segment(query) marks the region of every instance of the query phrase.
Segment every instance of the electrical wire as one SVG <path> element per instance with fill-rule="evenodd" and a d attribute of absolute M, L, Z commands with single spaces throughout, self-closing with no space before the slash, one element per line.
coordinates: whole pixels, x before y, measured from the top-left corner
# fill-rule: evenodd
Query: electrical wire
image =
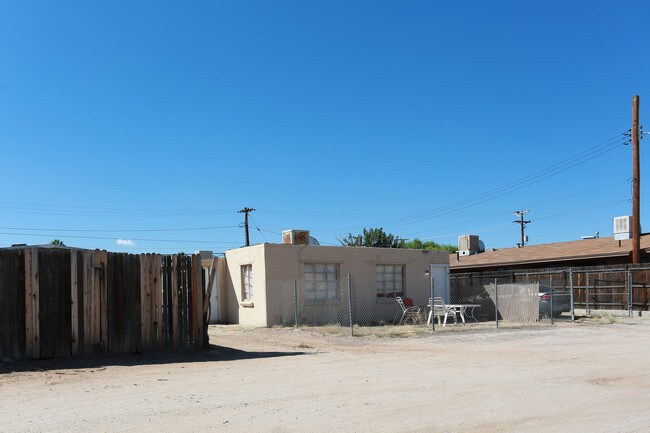
<path fill-rule="evenodd" d="M 582 212 L 599 208 L 601 208 L 630 201 L 630 198 L 605 203 L 585 208 L 576 209 L 558 214 L 537 218 L 535 218 L 534 222 L 542 221 Z M 478 234 L 487 232 L 496 231 L 512 227 L 512 222 L 503 224 L 476 229 L 465 230 L 464 233 L 469 233 L 467 232 Z M 422 238 L 423 241 L 444 238 L 448 238 L 461 235 L 463 233 L 452 233 L 450 234 Z"/>
<path fill-rule="evenodd" d="M 249 220 L 256 228 L 264 240 L 266 242 L 267 242 L 266 238 L 263 233 L 260 229 L 255 222 L 254 223 L 252 219 L 249 215 Z"/>
<path fill-rule="evenodd" d="M 152 242 L 167 242 L 190 243 L 195 243 L 202 244 L 200 243 L 219 244 L 240 244 L 240 242 L 228 241 L 218 241 L 196 240 L 163 239 L 137 238 L 130 238 L 129 240 L 135 241 Z M 58 234 L 22 233 L 0 232 L 0 235 L 27 236 L 50 237 L 54 237 Z M 80 239 L 87 239 L 110 240 L 117 240 L 113 237 L 89 236 L 70 235 L 66 235 L 67 238 Z"/>
<path fill-rule="evenodd" d="M 11 227 L 0 227 L 0 230 L 41 231 L 66 232 L 163 232 L 186 231 L 197 231 L 232 228 L 237 228 L 237 225 L 232 225 L 230 226 L 195 227 L 191 228 L 173 228 L 151 229 L 68 229 L 46 228 L 33 228 Z"/>
<path fill-rule="evenodd" d="M 613 137 L 577 154 L 528 175 L 487 191 L 450 204 L 426 211 L 403 217 L 374 223 L 369 226 L 389 226 L 394 227 L 411 224 L 438 217 L 485 202 L 522 189 L 569 170 L 613 150 L 622 145 L 627 141 L 623 132 Z M 324 229 L 316 229 L 310 230 L 316 234 L 337 234 L 334 232 L 363 229 L 369 225 L 359 226 L 343 227 Z"/>
<path fill-rule="evenodd" d="M 624 180 L 620 181 L 595 188 L 561 197 L 556 199 L 528 206 L 523 206 L 523 208 L 530 209 L 542 207 L 547 205 L 578 196 L 590 193 L 611 187 L 612 186 L 630 182 L 629 178 Z M 488 216 L 471 220 L 440 227 L 437 227 L 436 230 L 455 227 L 486 220 L 502 216 L 509 216 L 513 213 L 510 211 L 506 212 L 501 212 Z M 419 235 L 426 232 L 419 231 L 421 232 L 414 232 L 403 235 L 408 238 Z"/>

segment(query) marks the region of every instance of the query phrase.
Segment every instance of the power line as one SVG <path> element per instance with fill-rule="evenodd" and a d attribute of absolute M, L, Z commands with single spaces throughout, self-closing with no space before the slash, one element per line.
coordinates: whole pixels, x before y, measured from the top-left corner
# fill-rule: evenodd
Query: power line
<path fill-rule="evenodd" d="M 488 191 L 474 196 L 439 208 L 391 221 L 385 221 L 382 225 L 391 225 L 395 226 L 414 223 L 451 213 L 461 208 L 465 208 L 479 204 L 525 188 L 568 170 L 582 164 L 614 149 L 624 143 L 625 139 L 620 139 L 617 142 L 610 144 L 606 148 L 600 149 L 594 152 L 581 156 L 577 160 L 573 157 L 552 166 Z"/>
<path fill-rule="evenodd" d="M 54 204 L 32 203 L 8 201 L 0 201 L 3 204 L 10 204 L 24 206 L 30 206 L 47 207 L 69 209 L 94 210 L 101 211 L 109 211 L 114 212 L 118 211 L 127 212 L 148 212 L 146 213 L 159 212 L 184 213 L 188 212 L 192 213 L 196 212 L 205 213 L 223 213 L 225 214 L 233 211 L 230 209 L 184 209 L 180 210 L 176 209 L 159 209 L 129 208 L 120 208 L 98 207 L 68 205 Z"/>
<path fill-rule="evenodd" d="M 527 206 L 527 208 L 537 208 L 541 207 L 564 200 L 604 189 L 624 183 L 629 183 L 629 179 L 624 180 L 605 185 L 595 188 L 568 195 L 544 202 Z M 436 228 L 436 230 L 455 227 L 490 219 L 511 214 L 511 212 L 503 211 L 492 215 L 444 226 Z M 403 235 L 406 237 L 412 237 L 425 232 L 420 231 L 418 232 L 413 232 Z M 510 227 L 510 224 L 505 225 Z"/>
<path fill-rule="evenodd" d="M 263 233 L 257 225 L 251 218 L 251 222 L 256 228 L 266 243 L 266 238 Z"/>
<path fill-rule="evenodd" d="M 451 233 L 443 235 L 421 238 L 422 241 L 454 237 L 456 237 L 464 233 L 470 233 L 479 234 L 487 232 L 500 230 L 504 229 L 508 229 L 512 227 L 511 223 L 506 223 L 485 227 L 478 229 L 472 229 L 464 230 L 463 233 Z M 584 208 L 576 209 L 561 213 L 543 217 L 536 218 L 537 222 L 556 218 L 568 215 L 605 207 L 626 202 L 630 202 L 631 199 L 627 198 L 627 199 L 618 200 Z"/>
<path fill-rule="evenodd" d="M 47 228 L 33 228 L 11 227 L 0 227 L 1 230 L 49 231 L 56 232 L 115 232 L 119 233 L 124 232 L 163 232 L 186 231 L 197 231 L 232 228 L 236 228 L 239 226 L 233 225 L 229 226 L 196 227 L 190 228 L 172 228 L 150 229 L 69 229 Z"/>
<path fill-rule="evenodd" d="M 239 244 L 239 242 L 229 241 L 217 241 L 195 240 L 164 239 L 136 238 L 130 238 L 128 240 L 148 242 L 148 241 L 155 242 L 167 242 L 190 243 L 195 243 L 199 244 L 203 243 L 216 244 Z M 59 235 L 57 234 L 23 233 L 0 232 L 0 235 L 25 236 L 51 237 Z M 73 235 L 66 235 L 67 238 L 82 239 L 116 240 L 115 237 L 87 236 Z"/>
<path fill-rule="evenodd" d="M 485 202 L 522 189 L 569 170 L 615 149 L 624 144 L 626 140 L 625 133 L 621 133 L 577 154 L 530 174 L 474 196 L 437 208 L 407 216 L 370 224 L 369 226 L 389 226 L 393 227 L 410 224 L 446 215 L 455 211 L 480 204 Z M 338 234 L 333 231 L 358 230 L 368 226 L 353 226 L 324 229 L 312 229 L 312 233 L 329 234 Z"/>

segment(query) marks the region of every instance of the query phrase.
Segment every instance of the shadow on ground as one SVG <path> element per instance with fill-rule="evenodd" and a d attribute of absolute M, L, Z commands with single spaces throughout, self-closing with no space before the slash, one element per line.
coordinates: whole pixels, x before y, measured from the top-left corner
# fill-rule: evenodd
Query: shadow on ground
<path fill-rule="evenodd" d="M 192 350 L 180 352 L 154 352 L 143 354 L 95 355 L 76 358 L 58 358 L 34 360 L 22 360 L 7 362 L 0 362 L 0 375 L 15 372 L 24 372 L 75 369 L 103 369 L 110 366 L 132 366 L 208 362 L 233 361 L 251 359 L 284 357 L 308 354 L 302 351 L 288 352 L 271 352 L 245 351 L 224 346 L 210 345 L 209 350 Z"/>

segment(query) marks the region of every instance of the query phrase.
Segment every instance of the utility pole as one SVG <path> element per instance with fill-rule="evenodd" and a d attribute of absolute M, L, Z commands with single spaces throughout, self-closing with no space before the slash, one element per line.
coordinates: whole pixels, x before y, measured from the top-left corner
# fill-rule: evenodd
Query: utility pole
<path fill-rule="evenodd" d="M 245 246 L 250 246 L 249 233 L 249 224 L 248 220 L 249 216 L 248 214 L 253 211 L 255 211 L 255 209 L 246 207 L 243 209 L 238 211 L 238 213 L 244 213 L 245 215 L 245 223 L 244 221 L 245 229 Z"/>
<path fill-rule="evenodd" d="M 526 211 L 517 211 L 512 214 L 521 218 L 512 222 L 517 223 L 521 225 L 521 242 L 520 246 L 524 248 L 525 242 L 525 226 L 532 222 L 529 220 L 525 221 L 524 219 L 524 215 L 530 211 L 528 210 L 524 210 Z"/>
<path fill-rule="evenodd" d="M 632 127 L 631 132 L 633 159 L 633 202 L 632 235 L 633 239 L 632 258 L 632 263 L 637 265 L 640 261 L 640 170 L 639 147 L 639 95 L 633 97 L 632 106 Z"/>

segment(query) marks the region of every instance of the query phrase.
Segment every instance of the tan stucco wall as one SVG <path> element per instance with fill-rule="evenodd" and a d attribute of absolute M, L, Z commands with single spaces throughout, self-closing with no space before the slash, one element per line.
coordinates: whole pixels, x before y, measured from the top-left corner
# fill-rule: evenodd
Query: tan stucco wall
<path fill-rule="evenodd" d="M 266 284 L 264 249 L 265 245 L 261 244 L 228 251 L 225 254 L 226 264 L 225 268 L 226 282 L 226 323 L 237 323 L 258 326 L 267 326 L 266 295 L 264 288 Z M 253 303 L 244 303 L 242 297 L 242 284 L 241 269 L 242 265 L 251 265 L 253 282 Z"/>
<path fill-rule="evenodd" d="M 375 282 L 377 264 L 404 265 L 406 285 L 405 296 L 413 299 L 416 305 L 427 305 L 430 294 L 430 277 L 426 272 L 429 268 L 429 264 L 438 264 L 449 265 L 448 252 L 381 248 L 264 244 L 226 252 L 227 267 L 229 271 L 228 312 L 228 322 L 255 325 L 270 326 L 284 322 L 292 322 L 294 316 L 293 309 L 293 279 L 304 279 L 304 263 L 325 263 L 338 265 L 338 276 L 341 281 L 341 290 L 347 290 L 347 275 L 351 275 L 353 282 L 353 300 L 356 310 L 355 319 L 371 321 L 380 319 L 391 320 L 398 310 L 394 298 L 377 298 Z M 243 309 L 239 304 L 241 297 L 240 266 L 249 263 L 253 264 L 255 309 Z M 262 265 L 266 269 L 258 271 L 256 264 Z"/>

